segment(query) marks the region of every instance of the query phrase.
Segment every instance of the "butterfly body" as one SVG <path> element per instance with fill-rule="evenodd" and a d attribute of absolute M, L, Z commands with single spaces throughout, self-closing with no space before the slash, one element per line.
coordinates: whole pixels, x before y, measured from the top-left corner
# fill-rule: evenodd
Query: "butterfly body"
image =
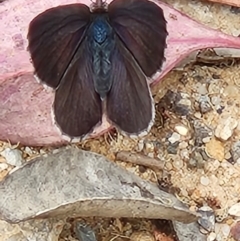
<path fill-rule="evenodd" d="M 29 25 L 28 39 L 29 43 L 28 47 L 36 74 L 41 81 L 55 90 L 55 96 L 53 106 L 54 121 L 63 134 L 75 139 L 84 137 L 91 133 L 95 127 L 101 124 L 103 113 L 109 122 L 122 132 L 131 135 L 139 135 L 148 131 L 153 124 L 155 114 L 153 101 L 147 79 L 160 70 L 163 62 L 167 36 L 166 23 L 162 9 L 153 2 L 146 0 L 114 0 L 107 6 L 99 0 L 93 10 L 83 4 L 70 4 L 49 9 L 35 17 Z"/>
<path fill-rule="evenodd" d="M 112 83 L 110 73 L 111 75 L 111 60 L 112 52 L 115 46 L 115 42 L 113 29 L 109 24 L 107 20 L 107 16 L 102 14 L 98 14 L 94 16 L 94 19 L 88 30 L 87 39 L 89 50 L 92 54 L 93 73 L 93 77 L 95 90 L 100 96 L 101 100 L 105 99 L 105 98 L 111 87 Z"/>

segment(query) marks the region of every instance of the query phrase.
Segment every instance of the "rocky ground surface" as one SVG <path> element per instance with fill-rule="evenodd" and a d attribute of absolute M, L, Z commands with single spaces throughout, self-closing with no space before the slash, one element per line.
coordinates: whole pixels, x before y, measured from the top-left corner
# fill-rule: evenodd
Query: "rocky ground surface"
<path fill-rule="evenodd" d="M 174 70 L 164 78 L 162 82 L 152 89 L 153 94 L 156 105 L 157 115 L 155 124 L 150 133 L 141 139 L 133 140 L 123 136 L 113 131 L 98 138 L 79 144 L 83 149 L 93 151 L 104 155 L 111 160 L 117 162 L 144 179 L 172 187 L 176 196 L 183 202 L 188 204 L 192 208 L 205 206 L 209 208 L 209 219 L 211 224 L 208 230 L 201 230 L 208 235 L 208 241 L 240 240 L 240 224 L 238 220 L 240 216 L 240 117 L 240 81 L 239 60 L 224 58 L 216 61 L 214 53 L 203 52 L 203 56 L 198 62 L 186 66 L 179 70 Z M 94 230 L 98 240 L 110 241 L 117 240 L 129 240 L 130 236 L 134 240 L 149 240 L 168 241 L 177 240 L 173 231 L 169 231 L 167 236 L 156 230 L 156 226 L 149 220 L 119 219 L 104 219 L 90 218 L 85 220 Z M 240 13 L 238 9 L 211 3 L 195 1 L 170 0 L 165 1 L 197 20 L 211 27 L 236 36 L 240 35 Z M 14 168 L 20 166 L 25 162 L 40 154 L 47 152 L 53 148 L 39 148 L 27 147 L 19 145 L 13 146 L 9 143 L 0 143 L 0 181 Z M 123 151 L 140 152 L 151 157 L 158 158 L 164 162 L 164 171 L 123 162 L 116 159 L 116 152 Z M 74 241 L 78 240 L 76 233 L 72 228 L 72 224 L 77 220 L 68 219 L 58 241 Z M 18 227 L 9 224 L 7 229 L 14 233 Z M 5 237 L 0 235 L 0 241 L 10 240 Z M 159 226 L 168 227 L 168 223 L 164 222 Z M 4 230 L 2 225 L 0 230 Z"/>

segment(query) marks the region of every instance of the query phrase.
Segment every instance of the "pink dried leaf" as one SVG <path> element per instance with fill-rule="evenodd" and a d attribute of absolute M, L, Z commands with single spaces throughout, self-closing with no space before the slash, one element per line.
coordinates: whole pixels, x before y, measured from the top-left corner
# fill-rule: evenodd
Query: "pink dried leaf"
<path fill-rule="evenodd" d="M 33 76 L 33 68 L 27 48 L 28 43 L 26 38 L 29 24 L 34 17 L 45 10 L 52 7 L 65 4 L 80 2 L 90 5 L 90 0 L 79 1 L 73 0 L 44 0 L 40 1 L 32 0 L 17 0 L 13 1 L 7 0 L 0 4 L 0 28 L 4 34 L 0 34 L 0 66 L 1 64 L 0 74 L 0 140 L 8 140 L 14 143 L 21 142 L 22 144 L 34 146 L 43 145 L 56 145 L 64 142 L 61 136 L 52 122 L 51 115 L 51 110 L 53 99 L 53 92 L 45 90 L 42 85 L 38 84 Z M 172 69 L 191 53 L 199 49 L 219 47 L 240 49 L 240 38 L 227 35 L 219 31 L 208 28 L 162 2 L 157 4 L 163 8 L 166 19 L 168 23 L 167 27 L 169 34 L 167 41 L 168 46 L 166 52 L 166 62 L 164 63 L 162 72 L 155 75 L 152 81 L 153 85 L 158 82 Z M 105 120 L 100 127 L 94 131 L 92 136 L 96 136 L 107 131 L 111 126 Z"/>

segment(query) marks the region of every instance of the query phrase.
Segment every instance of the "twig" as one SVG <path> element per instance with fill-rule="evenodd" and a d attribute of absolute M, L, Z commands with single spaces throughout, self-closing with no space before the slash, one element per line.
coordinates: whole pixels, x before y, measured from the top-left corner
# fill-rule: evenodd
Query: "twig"
<path fill-rule="evenodd" d="M 165 162 L 162 161 L 158 159 L 152 158 L 142 154 L 134 153 L 126 151 L 121 151 L 117 153 L 116 158 L 122 161 L 131 163 L 139 165 L 142 165 L 147 167 L 156 168 L 163 170 Z"/>

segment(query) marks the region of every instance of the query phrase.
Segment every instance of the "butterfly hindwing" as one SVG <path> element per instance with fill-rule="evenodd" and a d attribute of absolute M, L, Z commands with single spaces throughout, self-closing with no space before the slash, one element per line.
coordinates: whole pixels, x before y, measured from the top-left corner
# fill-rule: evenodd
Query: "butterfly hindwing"
<path fill-rule="evenodd" d="M 77 52 L 72 61 L 71 65 L 68 69 L 64 76 L 58 89 L 56 90 L 54 103 L 53 108 L 55 120 L 57 125 L 60 129 L 62 133 L 68 136 L 73 137 L 83 137 L 91 132 L 96 125 L 101 123 L 102 115 L 102 104 L 99 95 L 95 92 L 94 87 L 93 81 L 91 60 L 92 56 L 91 52 L 88 47 L 88 45 L 85 40 L 80 48 Z"/>
<path fill-rule="evenodd" d="M 153 102 L 149 88 L 147 83 L 146 78 L 133 57 L 116 35 L 116 46 L 113 52 L 111 60 L 112 67 L 111 74 L 112 82 L 112 86 L 107 96 L 107 102 L 106 109 L 108 120 L 115 126 L 124 132 L 128 134 L 138 135 L 145 131 L 148 131 L 152 125 L 154 114 Z"/>
<path fill-rule="evenodd" d="M 70 4 L 49 9 L 42 13 L 32 20 L 29 26 L 28 38 L 29 42 L 28 49 L 31 55 L 32 61 L 35 68 L 35 73 L 42 82 L 53 88 L 57 88 L 75 53 L 81 44 L 87 28 L 90 22 L 90 10 L 85 4 Z"/>
<path fill-rule="evenodd" d="M 121 40 L 125 45 L 134 57 L 146 76 L 150 77 L 160 69 L 164 60 L 164 50 L 166 46 L 166 36 L 167 38 L 166 21 L 162 9 L 153 2 L 146 0 L 114 0 L 109 4 L 108 8 L 110 23 Z"/>

